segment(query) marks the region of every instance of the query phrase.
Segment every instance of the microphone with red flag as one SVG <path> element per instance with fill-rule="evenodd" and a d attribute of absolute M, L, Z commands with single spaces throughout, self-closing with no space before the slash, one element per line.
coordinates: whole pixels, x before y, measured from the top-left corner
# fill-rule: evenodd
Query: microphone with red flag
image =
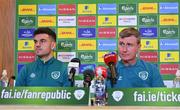
<path fill-rule="evenodd" d="M 95 72 L 96 78 L 101 77 L 103 77 L 105 79 L 107 76 L 107 69 L 103 66 L 98 66 L 97 68 L 96 66 Z"/>
<path fill-rule="evenodd" d="M 115 83 L 116 85 L 116 79 L 117 81 L 116 76 L 116 71 L 115 66 L 117 62 L 118 58 L 116 53 L 112 52 L 104 55 L 104 60 L 105 64 L 109 67 L 111 75 L 110 79 L 111 77 L 111 81 L 112 87 Z"/>
<path fill-rule="evenodd" d="M 97 68 L 96 66 L 95 73 L 96 76 L 95 81 L 95 105 L 100 106 L 102 106 L 106 104 L 106 98 L 105 83 L 105 79 L 107 76 L 107 69 L 106 68 L 102 66 L 98 66 Z"/>

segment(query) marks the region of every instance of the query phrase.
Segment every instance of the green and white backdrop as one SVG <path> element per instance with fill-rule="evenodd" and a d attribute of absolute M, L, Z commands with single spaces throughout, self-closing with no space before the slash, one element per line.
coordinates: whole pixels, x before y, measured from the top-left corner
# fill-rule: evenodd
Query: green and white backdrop
<path fill-rule="evenodd" d="M 90 68 L 94 69 L 97 65 L 105 65 L 103 61 L 103 56 L 105 53 L 113 51 L 118 52 L 117 44 L 118 34 L 124 27 L 136 27 L 141 32 L 142 38 L 141 42 L 142 42 L 141 52 L 139 53 L 139 57 L 144 60 L 154 63 L 158 67 L 167 87 L 172 87 L 172 81 L 175 77 L 175 74 L 180 64 L 180 57 L 179 53 L 180 49 L 179 16 L 180 11 L 179 7 L 180 3 L 179 0 L 135 0 L 137 1 L 131 0 L 68 0 L 16 0 L 16 18 L 15 59 L 15 64 L 16 76 L 24 65 L 25 64 L 34 61 L 36 57 L 33 51 L 33 45 L 32 34 L 35 29 L 39 27 L 50 27 L 57 33 L 57 45 L 55 53 L 55 57 L 63 62 L 68 63 L 72 58 L 77 57 L 81 60 L 82 63 L 79 75 L 75 77 L 77 84 L 82 82 L 82 73 L 85 69 Z"/>
<path fill-rule="evenodd" d="M 57 33 L 57 47 L 54 55 L 59 60 L 63 62 L 68 63 L 72 58 L 77 57 L 81 60 L 82 64 L 80 68 L 80 73 L 76 77 L 76 84 L 82 87 L 83 71 L 89 68 L 93 69 L 99 65 L 104 65 L 103 56 L 105 53 L 113 51 L 118 53 L 118 34 L 124 27 L 136 27 L 141 32 L 142 38 L 141 42 L 142 42 L 141 52 L 139 53 L 139 57 L 144 60 L 155 64 L 159 69 L 165 83 L 168 88 L 173 87 L 173 79 L 175 78 L 175 74 L 180 65 L 180 58 L 179 54 L 180 48 L 180 42 L 179 15 L 180 11 L 179 6 L 180 2 L 177 0 L 135 0 L 79 0 L 50 0 L 16 0 L 16 25 L 15 56 L 16 60 L 15 64 L 16 74 L 17 75 L 23 66 L 27 63 L 34 61 L 36 57 L 33 51 L 33 45 L 32 34 L 35 29 L 39 27 L 50 27 Z M 111 92 L 115 94 L 118 92 Z"/>

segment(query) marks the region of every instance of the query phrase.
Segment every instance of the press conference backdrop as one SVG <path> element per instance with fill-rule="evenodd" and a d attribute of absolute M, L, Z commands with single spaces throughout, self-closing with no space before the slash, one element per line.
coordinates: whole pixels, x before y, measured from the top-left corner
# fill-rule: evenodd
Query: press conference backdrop
<path fill-rule="evenodd" d="M 15 51 L 16 65 L 16 73 L 18 73 L 25 64 L 34 61 L 36 57 L 33 51 L 34 44 L 32 39 L 34 30 L 39 27 L 50 27 L 57 33 L 57 44 L 55 56 L 60 61 L 68 63 L 72 58 L 76 57 L 80 58 L 82 64 L 80 68 L 80 74 L 76 77 L 76 81 L 82 80 L 82 74 L 85 69 L 90 68 L 94 69 L 97 65 L 104 65 L 103 59 L 103 55 L 108 52 L 113 51 L 118 52 L 118 34 L 124 27 L 133 27 L 138 28 L 142 36 L 142 46 L 139 55 L 140 58 L 146 61 L 154 63 L 158 67 L 167 87 L 172 87 L 172 81 L 175 77 L 176 71 L 180 65 L 180 38 L 179 17 L 180 13 L 179 9 L 180 1 L 178 0 L 130 0 L 16 0 L 16 46 Z"/>

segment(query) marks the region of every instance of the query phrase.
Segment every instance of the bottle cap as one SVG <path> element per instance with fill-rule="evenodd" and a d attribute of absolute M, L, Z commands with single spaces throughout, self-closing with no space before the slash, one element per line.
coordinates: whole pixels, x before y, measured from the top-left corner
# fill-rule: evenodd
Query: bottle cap
<path fill-rule="evenodd" d="M 180 77 L 180 70 L 177 70 L 176 73 L 176 77 Z"/>

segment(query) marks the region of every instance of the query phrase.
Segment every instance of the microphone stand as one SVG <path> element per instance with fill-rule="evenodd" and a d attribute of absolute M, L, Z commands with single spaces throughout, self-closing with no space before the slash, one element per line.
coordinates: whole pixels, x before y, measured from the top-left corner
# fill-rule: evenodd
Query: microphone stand
<path fill-rule="evenodd" d="M 11 86 L 10 85 L 10 83 L 11 79 L 15 80 L 15 76 L 11 76 L 8 81 L 7 87 Z"/>
<path fill-rule="evenodd" d="M 114 87 L 114 83 L 115 85 L 117 80 L 116 77 L 116 71 L 114 67 L 113 69 L 113 63 L 110 63 L 109 66 L 111 73 L 112 71 L 111 76 L 111 86 Z"/>
<path fill-rule="evenodd" d="M 69 80 L 71 83 L 71 87 L 75 86 L 74 85 L 74 75 L 76 71 L 76 69 L 72 68 L 70 71 Z"/>

